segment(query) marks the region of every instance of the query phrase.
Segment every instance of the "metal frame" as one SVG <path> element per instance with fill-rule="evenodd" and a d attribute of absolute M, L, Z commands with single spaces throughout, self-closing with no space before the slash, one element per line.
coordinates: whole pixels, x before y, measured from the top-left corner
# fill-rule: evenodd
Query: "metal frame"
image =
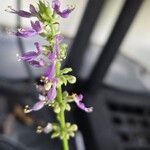
<path fill-rule="evenodd" d="M 126 0 L 126 1 L 120 14 L 117 20 L 113 30 L 102 52 L 91 74 L 88 83 L 90 89 L 94 90 L 102 84 L 103 79 L 105 76 L 110 66 L 116 55 L 119 50 L 119 47 L 125 36 L 136 15 L 143 1 L 144 0 Z"/>

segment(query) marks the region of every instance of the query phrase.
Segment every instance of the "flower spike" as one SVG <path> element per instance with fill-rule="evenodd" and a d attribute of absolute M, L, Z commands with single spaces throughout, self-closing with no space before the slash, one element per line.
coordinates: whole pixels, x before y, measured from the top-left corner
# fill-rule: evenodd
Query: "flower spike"
<path fill-rule="evenodd" d="M 62 61 L 66 58 L 67 54 L 67 44 L 63 41 L 64 37 L 61 34 L 59 30 L 59 17 L 67 18 L 74 9 L 74 7 L 67 8 L 62 10 L 60 0 L 52 0 L 52 6 L 45 0 L 38 0 L 38 9 L 36 9 L 31 3 L 29 7 L 29 11 L 19 10 L 15 10 L 10 7 L 8 11 L 21 17 L 28 18 L 35 17 L 37 18 L 33 21 L 30 20 L 30 27 L 18 29 L 17 32 L 13 32 L 13 36 L 14 35 L 21 38 L 30 38 L 34 36 L 38 35 L 46 40 L 46 41 L 42 47 L 39 42 L 34 42 L 35 50 L 29 51 L 17 56 L 19 61 L 21 60 L 26 62 L 32 66 L 39 68 L 43 66 L 45 70 L 43 74 L 40 79 L 40 82 L 36 86 L 36 88 L 39 93 L 39 97 L 36 103 L 35 103 L 30 107 L 26 106 L 24 110 L 25 113 L 35 112 L 40 110 L 46 106 L 50 107 L 56 114 L 57 122 L 51 123 L 47 123 L 47 125 L 41 125 L 37 127 L 37 133 L 44 133 L 46 134 L 51 133 L 51 138 L 60 138 L 63 142 L 63 150 L 69 150 L 68 140 L 72 137 L 74 137 L 76 132 L 78 128 L 76 124 L 71 124 L 70 122 L 66 122 L 65 112 L 71 110 L 71 105 L 70 103 L 74 102 L 79 108 L 86 112 L 92 112 L 93 108 L 91 107 L 87 107 L 83 102 L 83 95 L 81 94 L 78 95 L 76 94 L 71 95 L 66 91 L 63 92 L 63 86 L 66 86 L 68 84 L 74 84 L 76 81 L 76 77 L 69 74 L 72 70 L 71 68 L 62 68 Z"/>

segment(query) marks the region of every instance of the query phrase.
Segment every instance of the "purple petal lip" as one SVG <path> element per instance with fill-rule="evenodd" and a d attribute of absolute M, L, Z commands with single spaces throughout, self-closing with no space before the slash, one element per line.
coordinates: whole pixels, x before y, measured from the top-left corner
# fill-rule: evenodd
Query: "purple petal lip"
<path fill-rule="evenodd" d="M 28 18 L 32 17 L 32 14 L 26 11 L 21 10 L 13 12 L 11 13 L 14 13 L 22 17 Z"/>
<path fill-rule="evenodd" d="M 74 9 L 75 8 L 71 8 L 69 9 L 68 7 L 68 9 L 61 11 L 63 12 L 58 12 L 59 15 L 63 18 L 67 18 L 69 15 Z"/>
<path fill-rule="evenodd" d="M 83 97 L 83 95 L 81 93 L 80 95 L 76 95 L 75 98 L 75 102 L 79 108 L 85 111 L 86 112 L 92 112 L 93 110 L 93 108 L 91 107 L 86 107 L 84 103 L 82 103 Z"/>
<path fill-rule="evenodd" d="M 41 53 L 42 49 L 39 43 L 37 42 L 35 42 L 34 45 L 36 46 L 36 50 L 34 51 L 27 52 L 23 54 L 21 54 L 23 55 L 18 57 L 20 61 L 21 60 L 29 62 L 30 60 L 30 62 L 36 59 Z M 40 61 L 40 64 L 42 64 L 42 61 Z"/>
<path fill-rule="evenodd" d="M 17 11 L 13 9 L 10 7 L 9 6 L 10 10 L 7 10 L 8 12 L 16 14 L 21 17 L 29 18 L 32 17 L 32 14 L 29 12 L 22 10 Z"/>
<path fill-rule="evenodd" d="M 45 100 L 46 100 L 45 96 L 41 95 L 39 95 L 39 101 L 38 102 L 34 104 L 32 108 L 28 110 L 28 112 L 35 111 L 37 111 L 43 108 L 45 104 Z"/>
<path fill-rule="evenodd" d="M 8 11 L 8 12 L 16 14 L 21 17 L 29 18 L 37 16 L 38 13 L 33 5 L 30 5 L 30 10 L 29 8 L 30 12 L 22 10 L 18 10 L 18 11 L 14 9 L 10 6 L 8 8 L 10 9 L 6 11 Z"/>
<path fill-rule="evenodd" d="M 19 56 L 19 60 L 28 61 L 26 62 L 34 60 L 37 56 L 38 56 L 36 52 L 32 51 L 24 53 L 22 56 Z"/>
<path fill-rule="evenodd" d="M 44 102 L 42 101 L 37 101 L 39 102 L 35 103 L 31 109 L 31 111 L 37 111 L 43 108 L 44 106 Z"/>
<path fill-rule="evenodd" d="M 19 30 L 15 33 L 14 33 L 16 36 L 25 38 L 32 37 L 38 34 L 34 29 L 28 28 L 26 29 L 21 29 Z"/>

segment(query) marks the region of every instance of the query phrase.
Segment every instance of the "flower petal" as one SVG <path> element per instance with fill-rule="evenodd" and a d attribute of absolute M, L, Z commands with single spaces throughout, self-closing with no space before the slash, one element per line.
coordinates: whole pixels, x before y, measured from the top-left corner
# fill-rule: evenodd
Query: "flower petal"
<path fill-rule="evenodd" d="M 60 0 L 53 0 L 52 4 L 52 8 L 53 8 L 55 12 L 63 18 L 67 18 L 69 15 L 74 9 L 75 8 L 68 8 L 62 11 L 60 9 Z"/>
<path fill-rule="evenodd" d="M 37 62 L 33 59 L 36 59 L 41 53 L 42 49 L 39 43 L 37 42 L 35 42 L 34 45 L 36 46 L 36 50 L 34 51 L 30 51 L 23 54 L 21 55 L 23 56 L 18 56 L 18 60 L 21 60 L 29 62 L 34 65 L 34 63 L 37 64 L 42 65 L 40 66 L 44 66 L 45 65 L 44 60 L 40 59 L 40 60 L 41 61 Z"/>
<path fill-rule="evenodd" d="M 18 10 L 18 11 L 14 9 L 10 6 L 9 5 L 9 10 L 5 10 L 11 13 L 17 14 L 18 16 L 28 18 L 32 17 L 32 14 L 29 12 L 22 10 Z"/>
<path fill-rule="evenodd" d="M 31 109 L 31 111 L 37 111 L 43 108 L 44 106 L 44 102 L 42 101 L 37 101 L 39 102 L 35 103 Z"/>
<path fill-rule="evenodd" d="M 45 101 L 46 99 L 46 97 L 40 94 L 39 95 L 39 100 L 41 101 Z"/>
<path fill-rule="evenodd" d="M 31 21 L 32 30 L 33 28 L 37 33 L 41 32 L 42 28 L 43 28 L 41 23 L 38 21 L 34 21 L 36 22 Z"/>
<path fill-rule="evenodd" d="M 45 66 L 45 61 L 42 59 L 38 60 L 36 60 L 28 61 L 30 65 L 31 65 L 38 68 L 41 67 Z"/>
<path fill-rule="evenodd" d="M 51 132 L 53 128 L 52 124 L 51 123 L 47 123 L 46 127 L 43 129 L 44 133 L 47 134 Z"/>
<path fill-rule="evenodd" d="M 51 63 L 53 64 L 47 67 L 49 68 L 47 69 L 44 75 L 47 77 L 48 77 L 49 80 L 53 79 L 55 75 L 56 69 L 55 63 Z"/>
<path fill-rule="evenodd" d="M 31 3 L 29 9 L 30 7 L 30 10 L 31 14 L 35 16 L 38 14 L 37 10 L 35 8 Z"/>
<path fill-rule="evenodd" d="M 56 51 L 52 52 L 50 52 L 48 56 L 49 59 L 53 64 L 56 59 L 57 58 Z"/>
<path fill-rule="evenodd" d="M 38 43 L 40 42 L 35 42 L 34 45 L 36 46 L 37 52 L 36 50 L 37 54 L 41 54 L 42 48 L 40 44 Z"/>
<path fill-rule="evenodd" d="M 64 37 L 60 34 L 57 34 L 55 37 L 56 43 L 59 44 L 63 41 Z"/>
<path fill-rule="evenodd" d="M 79 108 L 85 111 L 86 112 L 92 112 L 93 111 L 93 107 L 86 107 L 84 103 L 82 103 L 83 97 L 83 95 L 81 93 L 80 95 L 76 95 L 75 98 L 75 102 Z"/>
<path fill-rule="evenodd" d="M 48 98 L 48 102 L 49 102 L 55 99 L 57 94 L 56 90 L 56 86 L 54 84 L 51 89 L 49 91 L 47 96 Z"/>
<path fill-rule="evenodd" d="M 92 112 L 93 111 L 93 107 L 89 107 L 89 108 L 85 106 L 85 104 L 81 102 L 76 102 L 76 103 L 78 107 L 86 112 Z"/>
<path fill-rule="evenodd" d="M 15 33 L 14 33 L 16 36 L 25 38 L 32 37 L 38 34 L 34 29 L 28 28 L 26 29 L 21 29 L 19 30 Z"/>
<path fill-rule="evenodd" d="M 37 53 L 33 51 L 29 51 L 31 52 L 27 52 L 23 54 L 23 55 L 18 57 L 18 60 L 21 60 L 26 61 L 28 61 L 26 62 L 31 61 L 37 57 Z"/>
<path fill-rule="evenodd" d="M 52 7 L 56 12 L 59 11 L 60 7 L 60 0 L 53 0 L 52 3 Z"/>
<path fill-rule="evenodd" d="M 75 8 L 70 8 L 63 10 L 64 11 L 57 13 L 63 18 L 67 18 L 69 15 L 74 9 Z"/>

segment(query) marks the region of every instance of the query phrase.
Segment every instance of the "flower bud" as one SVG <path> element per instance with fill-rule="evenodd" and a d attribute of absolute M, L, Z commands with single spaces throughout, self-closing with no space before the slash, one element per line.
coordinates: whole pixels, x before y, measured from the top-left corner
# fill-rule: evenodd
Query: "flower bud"
<path fill-rule="evenodd" d="M 71 75 L 67 76 L 67 79 L 69 83 L 74 84 L 76 82 L 76 78 L 77 77 Z"/>
<path fill-rule="evenodd" d="M 74 123 L 71 127 L 72 132 L 73 131 L 77 131 L 78 130 L 78 126 L 75 124 Z"/>
<path fill-rule="evenodd" d="M 76 136 L 75 135 L 74 131 L 73 133 L 72 131 L 69 135 L 72 137 Z"/>
<path fill-rule="evenodd" d="M 39 134 L 43 132 L 43 128 L 40 126 L 38 126 L 36 132 L 37 133 Z"/>
<path fill-rule="evenodd" d="M 58 114 L 60 111 L 60 107 L 59 106 L 55 106 L 54 108 L 54 112 Z"/>
<path fill-rule="evenodd" d="M 52 85 L 49 81 L 48 83 L 44 84 L 44 89 L 47 91 L 49 91 Z"/>
<path fill-rule="evenodd" d="M 69 111 L 71 110 L 71 108 L 69 104 L 66 104 L 66 110 Z"/>

